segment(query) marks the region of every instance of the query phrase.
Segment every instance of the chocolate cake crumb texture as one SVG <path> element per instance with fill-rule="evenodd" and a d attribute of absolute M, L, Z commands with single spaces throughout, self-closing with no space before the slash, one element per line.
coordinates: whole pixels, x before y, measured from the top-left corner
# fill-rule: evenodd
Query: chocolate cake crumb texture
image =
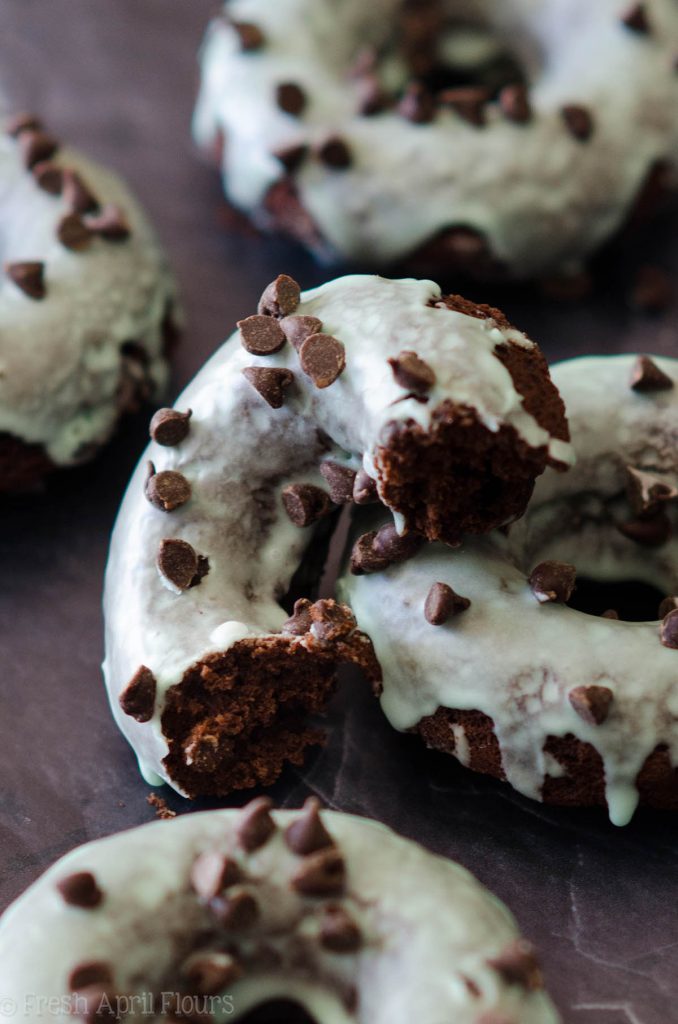
<path fill-rule="evenodd" d="M 154 808 L 156 816 L 159 820 L 171 820 L 177 816 L 176 812 L 170 809 L 165 800 L 157 794 L 152 792 L 147 796 L 146 801 L 148 805 Z"/>

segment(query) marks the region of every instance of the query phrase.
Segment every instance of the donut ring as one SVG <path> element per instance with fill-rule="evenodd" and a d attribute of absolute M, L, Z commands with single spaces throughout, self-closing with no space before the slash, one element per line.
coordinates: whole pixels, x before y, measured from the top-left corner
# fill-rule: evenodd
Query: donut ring
<path fill-rule="evenodd" d="M 359 0 L 234 0 L 209 28 L 201 55 L 202 83 L 193 123 L 197 144 L 220 159 L 228 200 L 263 225 L 295 236 L 326 260 L 350 260 L 380 267 L 405 259 L 417 266 L 461 267 L 479 276 L 531 277 L 575 270 L 631 217 L 637 200 L 678 162 L 678 127 L 674 113 L 678 103 L 678 12 L 673 0 L 595 0 L 375 0 L 367 4 Z M 440 54 L 452 47 L 460 60 L 488 42 L 473 36 L 481 25 L 494 36 L 496 50 L 512 52 L 531 85 L 440 88 Z"/>
<path fill-rule="evenodd" d="M 84 462 L 109 438 L 121 414 L 160 394 L 168 378 L 164 352 L 173 335 L 174 284 L 153 232 L 137 203 L 118 178 L 71 149 L 59 145 L 34 116 L 13 117 L 0 141 L 1 208 L 4 262 L 0 280 L 0 492 L 31 488 L 53 469 Z"/>
<path fill-rule="evenodd" d="M 469 541 L 456 553 L 433 545 L 406 564 L 375 575 L 344 578 L 338 591 L 372 639 L 383 673 L 382 707 L 393 726 L 419 731 L 429 746 L 449 752 L 471 768 L 508 780 L 521 794 L 550 803 L 576 805 L 607 804 L 612 822 L 627 824 L 639 802 L 678 810 L 676 683 L 678 668 L 678 597 L 669 597 L 659 611 L 663 621 L 629 622 L 586 614 L 562 603 L 570 597 L 576 574 L 602 581 L 636 580 L 653 585 L 669 596 L 678 592 L 678 360 L 619 357 L 583 357 L 556 365 L 551 372 L 567 408 L 578 463 L 562 478 L 548 472 L 538 483 L 525 518 L 511 527 L 508 537 L 497 534 Z M 456 592 L 453 600 L 443 586 Z"/>
<path fill-rule="evenodd" d="M 138 754 L 143 774 L 153 785 L 163 779 L 187 795 L 220 793 L 275 780 L 285 760 L 297 763 L 319 734 L 304 723 L 307 713 L 323 709 L 333 689 L 337 662 L 355 661 L 374 679 L 379 676 L 371 645 L 347 609 L 330 601 L 300 601 L 288 621 L 280 603 L 315 532 L 342 503 L 382 500 L 396 515 L 402 536 L 392 526 L 362 545 L 363 563 L 384 565 L 412 554 L 426 536 L 457 544 L 463 531 L 482 533 L 523 513 L 537 477 L 548 463 L 563 469 L 571 457 L 563 408 L 539 349 L 496 311 L 442 295 L 433 282 L 356 276 L 340 279 L 301 296 L 297 283 L 282 275 L 263 293 L 258 316 L 248 317 L 179 398 L 176 410 L 160 410 L 150 426 L 154 440 L 133 477 L 115 529 L 108 566 L 105 602 L 107 642 L 105 677 L 116 720 Z"/>
<path fill-rule="evenodd" d="M 80 847 L 61 859 L 14 904 L 0 921 L 0 989 L 7 1004 L 23 1007 L 27 1024 L 45 1019 L 38 1007 L 49 1005 L 54 1023 L 101 1019 L 109 1007 L 135 1019 L 240 1019 L 252 1009 L 277 1000 L 292 1000 L 321 1024 L 404 1024 L 416 1012 L 425 1021 L 455 1020 L 459 1024 L 554 1024 L 559 1018 L 545 993 L 534 949 L 520 937 L 510 913 L 465 870 L 372 821 L 336 812 L 320 812 L 312 797 L 301 812 L 269 812 L 270 802 L 260 798 L 241 811 L 219 810 L 154 823 Z"/>

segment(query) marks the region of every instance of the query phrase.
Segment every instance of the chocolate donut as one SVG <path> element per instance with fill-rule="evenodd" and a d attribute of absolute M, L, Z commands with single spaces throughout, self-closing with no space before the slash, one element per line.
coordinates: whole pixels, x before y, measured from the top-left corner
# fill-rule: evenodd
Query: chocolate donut
<path fill-rule="evenodd" d="M 534 948 L 520 937 L 510 913 L 461 866 L 430 853 L 378 823 L 337 812 L 321 812 L 312 797 L 301 811 L 269 811 L 269 801 L 260 798 L 241 811 L 219 810 L 154 823 L 77 848 L 47 871 L 0 919 L 0 986 L 4 1008 L 14 1005 L 28 1024 L 49 1018 L 57 1024 L 75 1020 L 241 1020 L 251 1009 L 283 999 L 307 1011 L 318 1024 L 405 1024 L 415 1015 L 427 1024 L 453 1020 L 459 1024 L 554 1024 L 559 1019 L 545 991 Z"/>
<path fill-rule="evenodd" d="M 678 129 L 674 112 L 678 103 L 678 10 L 673 0 L 632 3 L 620 0 L 402 0 L 233 0 L 210 26 L 201 54 L 202 84 L 194 119 L 194 135 L 201 148 L 218 156 L 229 201 L 264 227 L 291 233 L 325 260 L 349 260 L 380 267 L 405 260 L 418 267 L 461 268 L 477 275 L 522 278 L 574 271 L 629 219 L 648 181 L 677 167 Z"/>
<path fill-rule="evenodd" d="M 176 410 L 159 410 L 151 424 L 152 443 L 131 482 L 115 529 L 108 566 L 105 601 L 107 644 L 105 675 L 114 714 L 138 755 L 144 776 L 154 784 L 163 779 L 187 795 L 216 794 L 275 780 L 285 760 L 299 763 L 305 747 L 319 739 L 305 719 L 324 707 L 334 687 L 336 664 L 355 661 L 376 681 L 378 670 L 371 645 L 347 608 L 330 601 L 299 600 L 289 619 L 280 604 L 316 530 L 328 527 L 333 511 L 354 499 L 359 505 L 382 499 L 398 522 L 364 540 L 359 556 L 362 566 L 384 565 L 409 557 L 428 538 L 457 544 L 463 532 L 482 533 L 523 513 L 536 478 L 548 464 L 563 468 L 572 458 L 563 407 L 539 349 L 496 311 L 441 294 L 433 282 L 357 276 L 339 279 L 300 296 L 299 286 L 283 274 L 263 293 L 258 314 L 247 318 L 178 399 Z"/>
<path fill-rule="evenodd" d="M 2 186 L 3 265 L 0 282 L 0 492 L 30 489 L 52 470 L 86 461 L 109 438 L 121 413 L 159 395 L 167 379 L 164 349 L 172 334 L 173 282 L 152 230 L 134 198 L 116 176 L 58 142 L 32 115 L 14 117 L 0 137 L 0 179 Z"/>
<path fill-rule="evenodd" d="M 456 553 L 435 544 L 406 563 L 372 575 L 345 576 L 338 590 L 373 641 L 383 674 L 382 707 L 396 728 L 418 730 L 430 747 L 450 752 L 470 768 L 506 779 L 521 793 L 550 804 L 606 805 L 615 824 L 628 823 L 638 802 L 678 810 L 678 725 L 676 687 L 678 676 L 678 481 L 678 360 L 628 356 L 576 358 L 553 367 L 553 379 L 566 403 L 578 463 L 564 477 L 548 472 L 538 483 L 525 517 L 507 532 L 469 541 Z M 577 609 L 576 579 L 651 585 L 666 597 L 658 611 L 651 608 L 645 621 L 619 621 L 618 610 L 601 605 L 593 615 Z"/>

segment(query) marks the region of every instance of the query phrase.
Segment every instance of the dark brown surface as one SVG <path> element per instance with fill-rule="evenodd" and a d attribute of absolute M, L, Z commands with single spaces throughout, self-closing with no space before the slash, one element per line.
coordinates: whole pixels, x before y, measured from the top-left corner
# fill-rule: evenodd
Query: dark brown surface
<path fill-rule="evenodd" d="M 598 811 L 547 809 L 519 798 L 503 784 L 462 771 L 451 759 L 426 753 L 417 738 L 396 735 L 385 723 L 366 686 L 349 680 L 337 699 L 328 747 L 300 770 L 290 770 L 273 791 L 279 801 L 297 806 L 308 792 L 316 792 L 335 807 L 377 817 L 431 848 L 461 860 L 510 905 L 527 934 L 542 950 L 547 980 L 567 1024 L 662 1024 L 675 1019 L 678 994 L 678 914 L 676 910 L 678 817 L 644 810 L 629 828 L 617 831 Z M 148 820 L 152 815 L 132 754 L 110 718 L 99 671 L 102 639 L 99 603 L 108 536 L 125 483 L 146 439 L 144 418 L 130 425 L 94 465 L 54 481 L 44 499 L 20 498 L 2 505 L 0 616 L 0 904 L 8 902 L 59 855 L 81 842 Z M 196 157 L 187 132 L 196 73 L 195 51 L 214 0 L 4 0 L 0 7 L 1 74 L 17 108 L 39 109 L 49 127 L 126 173 L 154 216 L 180 279 L 190 327 L 176 357 L 173 396 L 242 317 L 253 312 L 263 287 L 283 270 L 309 288 L 327 275 L 295 248 L 237 232 L 224 216 L 217 175 Z M 658 320 L 632 312 L 624 302 L 637 264 L 657 262 L 678 274 L 678 249 L 669 250 L 676 219 L 664 218 L 639 234 L 608 270 L 596 297 L 570 306 L 550 305 L 526 290 L 518 293 L 445 282 L 473 299 L 500 305 L 512 321 L 532 332 L 552 358 L 592 351 L 678 351 L 676 308 Z M 172 808 L 185 812 L 190 805 L 163 792 Z"/>

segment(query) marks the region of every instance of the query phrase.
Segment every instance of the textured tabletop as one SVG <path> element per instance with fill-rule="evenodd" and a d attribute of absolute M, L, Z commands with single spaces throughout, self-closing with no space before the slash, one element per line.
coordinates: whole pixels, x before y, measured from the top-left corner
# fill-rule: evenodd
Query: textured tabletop
<path fill-rule="evenodd" d="M 328 746 L 301 771 L 288 771 L 273 793 L 281 804 L 297 804 L 312 790 L 334 807 L 373 816 L 468 866 L 510 906 L 525 932 L 541 947 L 548 984 L 567 1024 L 663 1024 L 678 1019 L 678 820 L 643 811 L 626 830 L 614 829 L 600 812 L 547 809 L 517 797 L 507 786 L 468 773 L 444 757 L 425 753 L 416 740 L 393 733 L 362 681 L 348 677 L 332 710 Z M 310 288 L 327 274 L 296 248 L 238 228 L 223 206 L 217 174 L 200 161 L 190 142 L 189 121 L 197 77 L 196 49 L 215 0 L 2 0 L 0 7 L 0 85 L 16 108 L 38 111 L 52 129 L 125 174 L 153 215 L 180 281 L 189 326 L 174 365 L 173 396 L 244 315 L 251 313 L 264 286 L 283 270 Z M 109 716 L 99 667 L 102 655 L 100 595 L 108 538 L 125 482 L 144 445 L 147 416 L 126 427 L 97 463 L 54 482 L 44 497 L 6 501 L 0 511 L 0 908 L 55 859 L 78 843 L 149 820 L 148 789 L 137 774 L 134 758 Z M 551 359 L 584 352 L 647 351 L 678 353 L 678 309 L 655 319 L 633 312 L 625 301 L 634 267 L 650 260 L 678 273 L 675 218 L 665 217 L 624 244 L 605 271 L 593 299 L 554 306 L 526 288 L 510 293 L 474 286 L 466 289 L 474 299 L 502 304 L 511 318 L 540 342 Z M 191 809 L 177 797 L 163 793 L 178 812 Z"/>

